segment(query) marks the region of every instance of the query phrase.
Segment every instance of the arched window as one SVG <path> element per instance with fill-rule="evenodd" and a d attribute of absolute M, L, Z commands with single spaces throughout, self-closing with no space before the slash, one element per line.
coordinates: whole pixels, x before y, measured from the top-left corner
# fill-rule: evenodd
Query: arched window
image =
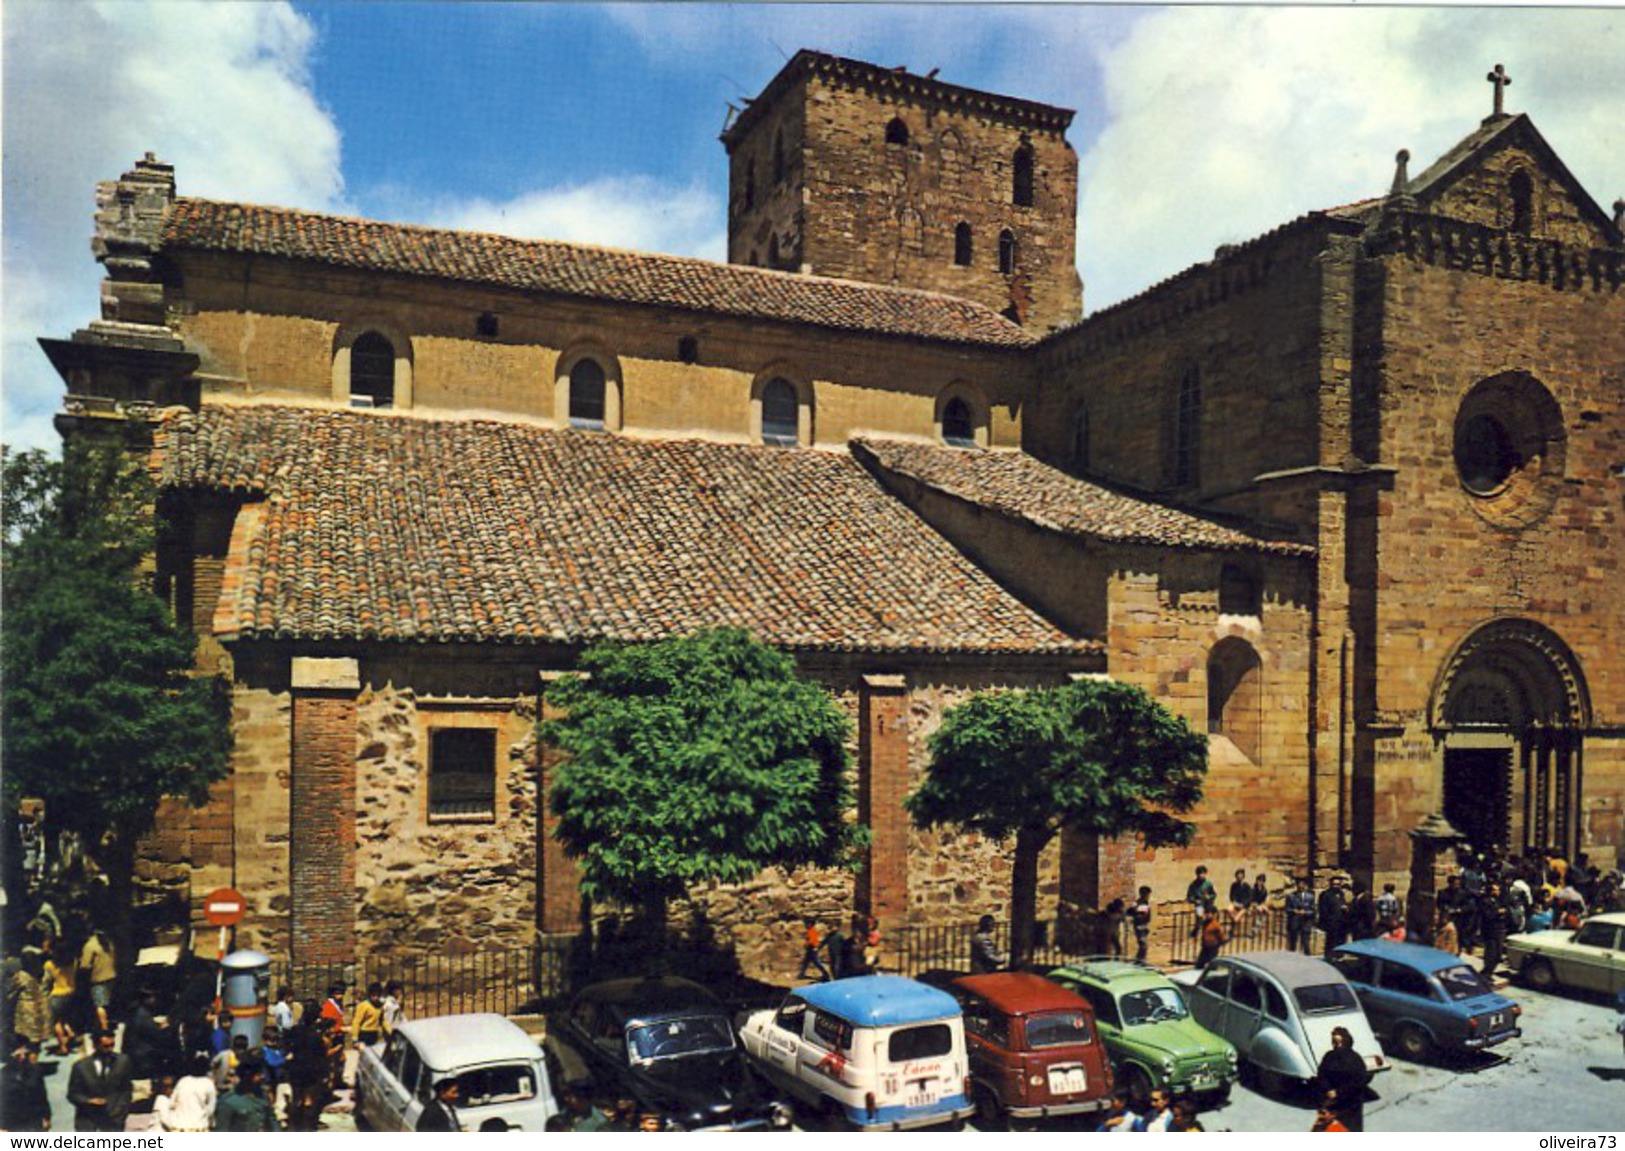
<path fill-rule="evenodd" d="M 942 435 L 944 442 L 952 446 L 967 447 L 975 446 L 975 427 L 973 415 L 970 405 L 962 397 L 954 397 L 948 401 L 943 410 L 942 419 Z"/>
<path fill-rule="evenodd" d="M 1255 650 L 1246 641 L 1232 637 L 1220 641 L 1212 650 L 1207 665 L 1208 689 L 1208 729 L 1210 733 L 1227 737 L 1238 749 L 1254 761 L 1258 759 L 1262 715 L 1261 662 Z"/>
<path fill-rule="evenodd" d="M 756 197 L 756 179 L 754 163 L 747 163 L 744 178 L 744 207 L 748 210 L 754 208 Z"/>
<path fill-rule="evenodd" d="M 1176 487 L 1194 486 L 1198 479 L 1201 402 L 1199 370 L 1191 365 L 1181 379 L 1177 394 L 1174 414 L 1170 474 L 1172 484 Z"/>
<path fill-rule="evenodd" d="M 1533 223 L 1533 185 L 1529 176 L 1525 171 L 1519 170 L 1513 174 L 1509 182 L 1509 191 L 1511 202 L 1511 231 L 1527 235 L 1531 232 Z"/>
<path fill-rule="evenodd" d="M 695 364 L 699 357 L 699 347 L 697 338 L 693 336 L 684 336 L 679 339 L 677 354 L 680 361 L 685 364 Z"/>
<path fill-rule="evenodd" d="M 1072 421 L 1070 454 L 1072 467 L 1075 472 L 1086 472 L 1089 467 L 1089 450 L 1090 430 L 1088 406 L 1080 402 L 1074 412 Z"/>
<path fill-rule="evenodd" d="M 775 132 L 772 155 L 772 171 L 775 184 L 782 182 L 786 175 L 786 159 L 782 129 Z"/>
<path fill-rule="evenodd" d="M 966 222 L 960 222 L 955 229 L 954 264 L 966 267 L 971 266 L 973 255 L 971 226 Z"/>
<path fill-rule="evenodd" d="M 1004 229 L 1001 233 L 999 239 L 999 269 L 1002 274 L 1009 275 L 1014 273 L 1016 267 L 1017 247 L 1015 235 L 1010 229 Z"/>
<path fill-rule="evenodd" d="M 791 447 L 799 442 L 799 404 L 796 390 L 790 382 L 782 378 L 774 378 L 765 385 L 761 393 L 761 435 L 764 443 Z"/>
<path fill-rule="evenodd" d="M 1013 173 L 1012 202 L 1018 206 L 1034 206 L 1034 153 L 1030 145 L 1023 144 L 1015 153 L 1013 159 Z"/>
<path fill-rule="evenodd" d="M 888 123 L 885 133 L 885 142 L 890 145 L 907 145 L 910 137 L 908 127 L 900 117 L 895 117 Z"/>
<path fill-rule="evenodd" d="M 350 402 L 352 407 L 389 408 L 394 404 L 395 350 L 390 340 L 375 332 L 368 332 L 355 339 L 350 352 Z"/>
<path fill-rule="evenodd" d="M 569 421 L 572 426 L 596 429 L 603 429 L 605 422 L 606 375 L 603 368 L 597 361 L 590 358 L 582 358 L 571 369 L 569 379 Z"/>

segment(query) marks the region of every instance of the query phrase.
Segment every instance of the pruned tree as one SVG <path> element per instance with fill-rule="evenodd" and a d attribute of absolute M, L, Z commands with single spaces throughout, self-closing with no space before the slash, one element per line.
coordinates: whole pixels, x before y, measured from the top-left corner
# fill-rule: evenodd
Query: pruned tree
<path fill-rule="evenodd" d="M 69 444 L 60 462 L 40 452 L 4 453 L 3 630 L 0 634 L 0 667 L 5 681 L 0 706 L 7 811 L 23 796 L 43 798 L 51 827 L 78 833 L 87 854 L 107 879 L 114 921 L 108 925 L 122 973 L 134 965 L 133 884 L 137 842 L 151 829 L 160 800 L 172 796 L 204 803 L 209 784 L 225 775 L 231 746 L 229 687 L 220 678 L 195 674 L 195 636 L 179 626 L 144 574 L 153 540 L 155 494 L 142 464 L 114 446 Z"/>
<path fill-rule="evenodd" d="M 918 828 L 953 824 L 1014 845 L 1011 896 L 1012 962 L 1024 962 L 1032 955 L 1039 854 L 1064 828 L 1106 836 L 1139 835 L 1149 847 L 1188 844 L 1195 826 L 1177 817 L 1200 801 L 1207 764 L 1207 740 L 1137 687 L 1114 682 L 1085 680 L 1061 686 L 977 695 L 947 712 L 929 744 L 931 758 L 925 780 L 904 804 Z"/>
<path fill-rule="evenodd" d="M 799 678 L 789 657 L 737 630 L 719 630 L 647 644 L 599 644 L 582 653 L 579 676 L 562 678 L 550 697 L 562 716 L 540 724 L 540 738 L 568 754 L 554 778 L 549 797 L 566 854 L 579 861 L 584 896 L 638 907 L 650 925 L 664 925 L 667 903 L 700 882 L 746 882 L 770 864 L 786 867 L 845 865 L 863 834 L 847 816 L 853 802 L 847 778 L 849 721 L 825 690 Z"/>

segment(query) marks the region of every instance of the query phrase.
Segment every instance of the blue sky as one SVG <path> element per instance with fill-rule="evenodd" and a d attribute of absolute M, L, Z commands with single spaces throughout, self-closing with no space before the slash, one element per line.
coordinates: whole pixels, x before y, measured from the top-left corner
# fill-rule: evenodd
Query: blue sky
<path fill-rule="evenodd" d="M 66 336 L 96 316 L 99 272 L 88 251 L 95 181 L 115 177 L 148 149 L 175 164 L 181 193 L 718 258 L 725 253 L 726 158 L 717 139 L 728 104 L 756 94 L 797 48 L 813 47 L 1078 110 L 1070 138 L 1080 157 L 1079 257 L 1088 309 L 1102 307 L 1303 212 L 1384 192 L 1397 148 L 1411 149 L 1413 173 L 1470 131 L 1490 109 L 1485 73 L 1498 61 L 1513 75 L 1508 108 L 1527 112 L 1605 210 L 1625 189 L 1625 12 L 1613 9 L 1185 7 L 1049 4 L 789 4 L 163 3 L 134 0 L 7 0 L 4 4 L 4 339 L 0 354 L 0 437 L 13 446 L 49 445 L 62 386 L 33 342 L 39 334 Z"/>

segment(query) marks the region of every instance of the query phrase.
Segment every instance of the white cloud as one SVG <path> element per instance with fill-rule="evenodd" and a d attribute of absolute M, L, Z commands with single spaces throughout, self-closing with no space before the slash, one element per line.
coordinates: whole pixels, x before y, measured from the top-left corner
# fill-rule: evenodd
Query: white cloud
<path fill-rule="evenodd" d="M 1413 176 L 1477 126 L 1490 109 L 1491 93 L 1484 74 L 1499 61 L 1514 78 L 1507 109 L 1526 112 L 1605 211 L 1625 185 L 1619 125 L 1625 122 L 1625 74 L 1619 67 L 1625 13 L 1615 10 L 1187 7 L 1158 11 L 1135 24 L 1127 39 L 1097 56 L 1105 80 L 1107 125 L 1082 160 L 1079 250 L 1088 306 L 1095 311 L 1211 255 L 1217 245 L 1251 238 L 1302 214 L 1386 192 L 1399 148 L 1411 150 Z"/>
<path fill-rule="evenodd" d="M 147 150 L 176 165 L 180 193 L 313 207 L 342 207 L 339 131 L 312 93 L 307 67 L 313 30 L 288 4 L 146 3 L 5 0 L 4 247 L 3 438 L 13 446 L 53 446 L 50 415 L 60 404 L 61 383 L 34 342 L 41 335 L 64 337 L 97 316 L 100 271 L 89 254 L 95 182 L 117 177 Z"/>
<path fill-rule="evenodd" d="M 726 260 L 725 207 L 718 196 L 699 184 L 677 185 L 644 175 L 629 176 L 534 190 L 503 202 L 482 199 L 448 200 L 426 205 L 408 203 L 403 191 L 377 197 L 395 204 L 401 210 L 382 213 L 391 218 L 436 226 L 690 256 L 715 260 Z"/>

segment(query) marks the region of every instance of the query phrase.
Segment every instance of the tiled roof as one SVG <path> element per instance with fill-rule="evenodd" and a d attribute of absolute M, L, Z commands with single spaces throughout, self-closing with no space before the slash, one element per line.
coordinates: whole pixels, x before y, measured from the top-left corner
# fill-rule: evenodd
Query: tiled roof
<path fill-rule="evenodd" d="M 545 240 L 530 240 L 326 215 L 280 208 L 182 198 L 175 201 L 164 227 L 163 244 L 168 249 L 262 254 L 333 265 L 439 278 L 528 291 L 814 325 L 844 330 L 1000 347 L 1026 347 L 1034 341 L 1022 328 L 985 306 L 946 295 L 668 256 Z"/>
<path fill-rule="evenodd" d="M 213 404 L 165 417 L 156 448 L 162 483 L 173 488 L 224 488 L 263 498 L 240 514 L 214 630 L 225 637 L 519 643 L 645 640 L 720 626 L 743 627 L 776 646 L 824 650 L 1049 653 L 1091 653 L 1097 645 L 1072 640 L 1004 590 L 897 501 L 850 454 L 695 441 L 643 441 L 607 434 L 485 421 L 433 421 L 405 415 L 260 404 Z"/>
<path fill-rule="evenodd" d="M 853 450 L 859 459 L 962 500 L 1058 532 L 1116 542 L 1227 551 L 1247 550 L 1299 555 L 1313 555 L 1312 547 L 1271 539 L 1186 512 L 1112 490 L 1066 474 L 1022 452 L 951 448 L 919 443 L 865 439 L 854 441 Z"/>

